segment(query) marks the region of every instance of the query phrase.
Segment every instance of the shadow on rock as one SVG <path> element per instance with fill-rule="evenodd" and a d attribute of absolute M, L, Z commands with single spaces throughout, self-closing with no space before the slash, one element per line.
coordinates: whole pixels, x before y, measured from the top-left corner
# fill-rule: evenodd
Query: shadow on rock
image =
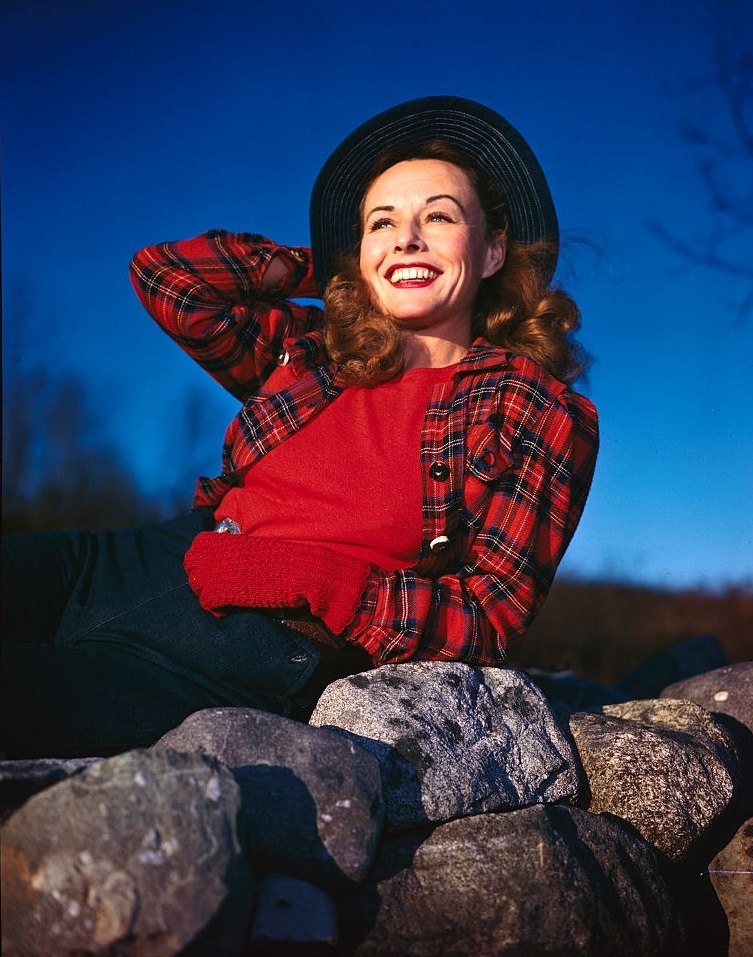
<path fill-rule="evenodd" d="M 321 835 L 321 824 L 316 805 L 306 784 L 289 769 L 281 766 L 253 765 L 234 769 L 234 776 L 242 791 L 244 816 L 249 820 L 248 853 L 256 872 L 263 873 L 281 871 L 327 889 L 334 894 L 343 894 L 356 887 L 357 883 L 346 875 L 325 845 Z M 286 827 L 286 820 L 292 826 Z"/>

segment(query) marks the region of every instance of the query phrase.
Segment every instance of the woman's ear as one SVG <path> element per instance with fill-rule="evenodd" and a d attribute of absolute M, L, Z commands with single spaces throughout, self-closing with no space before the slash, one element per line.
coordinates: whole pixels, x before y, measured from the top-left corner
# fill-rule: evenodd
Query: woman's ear
<path fill-rule="evenodd" d="M 500 233 L 491 239 L 488 247 L 485 267 L 482 276 L 484 279 L 493 275 L 501 269 L 504 264 L 506 256 L 506 234 Z"/>

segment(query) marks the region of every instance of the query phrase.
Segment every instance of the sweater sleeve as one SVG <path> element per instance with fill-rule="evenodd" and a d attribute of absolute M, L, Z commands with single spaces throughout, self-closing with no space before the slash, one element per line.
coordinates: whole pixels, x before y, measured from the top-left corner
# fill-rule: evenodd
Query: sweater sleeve
<path fill-rule="evenodd" d="M 357 617 L 344 636 L 363 647 L 376 665 L 411 660 L 459 660 L 476 666 L 499 665 L 505 661 L 507 642 L 527 630 L 549 591 L 554 574 L 580 519 L 592 479 L 598 443 L 596 413 L 590 401 L 570 391 L 553 399 L 514 451 L 512 464 L 497 480 L 482 527 L 476 535 L 466 560 L 454 571 L 433 579 L 405 569 L 391 574 L 372 572 Z"/>
<path fill-rule="evenodd" d="M 158 244 L 144 248 L 134 255 L 129 273 L 138 298 L 158 325 L 220 384 L 242 402 L 251 395 L 273 370 L 285 339 L 302 335 L 321 326 L 321 311 L 316 307 L 289 302 L 290 298 L 318 297 L 309 250 L 304 247 L 283 247 L 257 234 L 213 230 L 188 240 Z M 287 274 L 274 285 L 265 284 L 265 273 L 276 256 L 288 266 Z"/>

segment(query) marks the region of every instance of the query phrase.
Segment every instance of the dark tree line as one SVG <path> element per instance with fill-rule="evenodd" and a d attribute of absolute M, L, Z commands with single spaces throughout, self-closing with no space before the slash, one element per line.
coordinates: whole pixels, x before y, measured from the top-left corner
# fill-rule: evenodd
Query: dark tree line
<path fill-rule="evenodd" d="M 92 530 L 126 527 L 159 519 L 165 513 L 164 505 L 147 496 L 140 488 L 119 454 L 97 438 L 99 430 L 82 385 L 72 378 L 58 378 L 47 372 L 37 371 L 23 376 L 15 376 L 7 386 L 3 409 L 3 482 L 2 529 L 4 533 L 26 531 L 79 528 Z"/>

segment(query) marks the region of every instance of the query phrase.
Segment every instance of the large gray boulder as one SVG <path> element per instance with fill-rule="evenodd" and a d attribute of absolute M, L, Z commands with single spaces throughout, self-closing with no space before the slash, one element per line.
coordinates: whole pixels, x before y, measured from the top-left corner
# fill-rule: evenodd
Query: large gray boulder
<path fill-rule="evenodd" d="M 210 754 L 231 768 L 241 789 L 243 811 L 248 827 L 248 849 L 256 871 L 281 871 L 331 892 L 342 892 L 364 878 L 376 854 L 384 823 L 384 807 L 378 761 L 368 750 L 330 729 L 317 728 L 273 714 L 247 708 L 219 708 L 196 712 L 153 745 L 153 750 L 169 749 Z"/>
<path fill-rule="evenodd" d="M 461 663 L 418 662 L 386 666 L 336 681 L 323 692 L 310 719 L 311 725 L 337 727 L 377 756 L 382 772 L 388 827 L 398 829 L 490 811 L 508 810 L 536 803 L 577 800 L 580 769 L 572 740 L 543 694 L 528 677 L 513 669 L 477 669 Z"/>
<path fill-rule="evenodd" d="M 341 905 L 341 935 L 345 953 L 364 957 L 537 957 L 547 955 L 582 957 L 648 957 L 674 953 L 682 941 L 682 928 L 674 896 L 661 875 L 654 850 L 622 821 L 563 806 L 536 806 L 515 811 L 460 819 L 437 827 L 432 833 L 402 833 L 386 841 L 369 881 Z"/>
<path fill-rule="evenodd" d="M 574 713 L 570 719 L 570 725 L 588 780 L 590 796 L 586 807 L 594 813 L 612 813 L 631 823 L 648 841 L 674 861 L 680 861 L 688 857 L 701 838 L 721 819 L 734 800 L 741 778 L 739 759 L 732 738 L 714 716 L 690 702 L 656 699 L 651 701 L 609 705 L 603 707 L 603 714 Z"/>
<path fill-rule="evenodd" d="M 71 957 L 120 954 L 124 957 L 171 957 L 178 954 L 205 957 L 240 953 L 253 902 L 253 881 L 243 853 L 243 834 L 239 831 L 240 791 L 230 772 L 210 757 L 167 752 L 134 751 L 100 762 L 34 796 L 6 822 L 2 830 L 2 952 L 5 957 Z"/>

